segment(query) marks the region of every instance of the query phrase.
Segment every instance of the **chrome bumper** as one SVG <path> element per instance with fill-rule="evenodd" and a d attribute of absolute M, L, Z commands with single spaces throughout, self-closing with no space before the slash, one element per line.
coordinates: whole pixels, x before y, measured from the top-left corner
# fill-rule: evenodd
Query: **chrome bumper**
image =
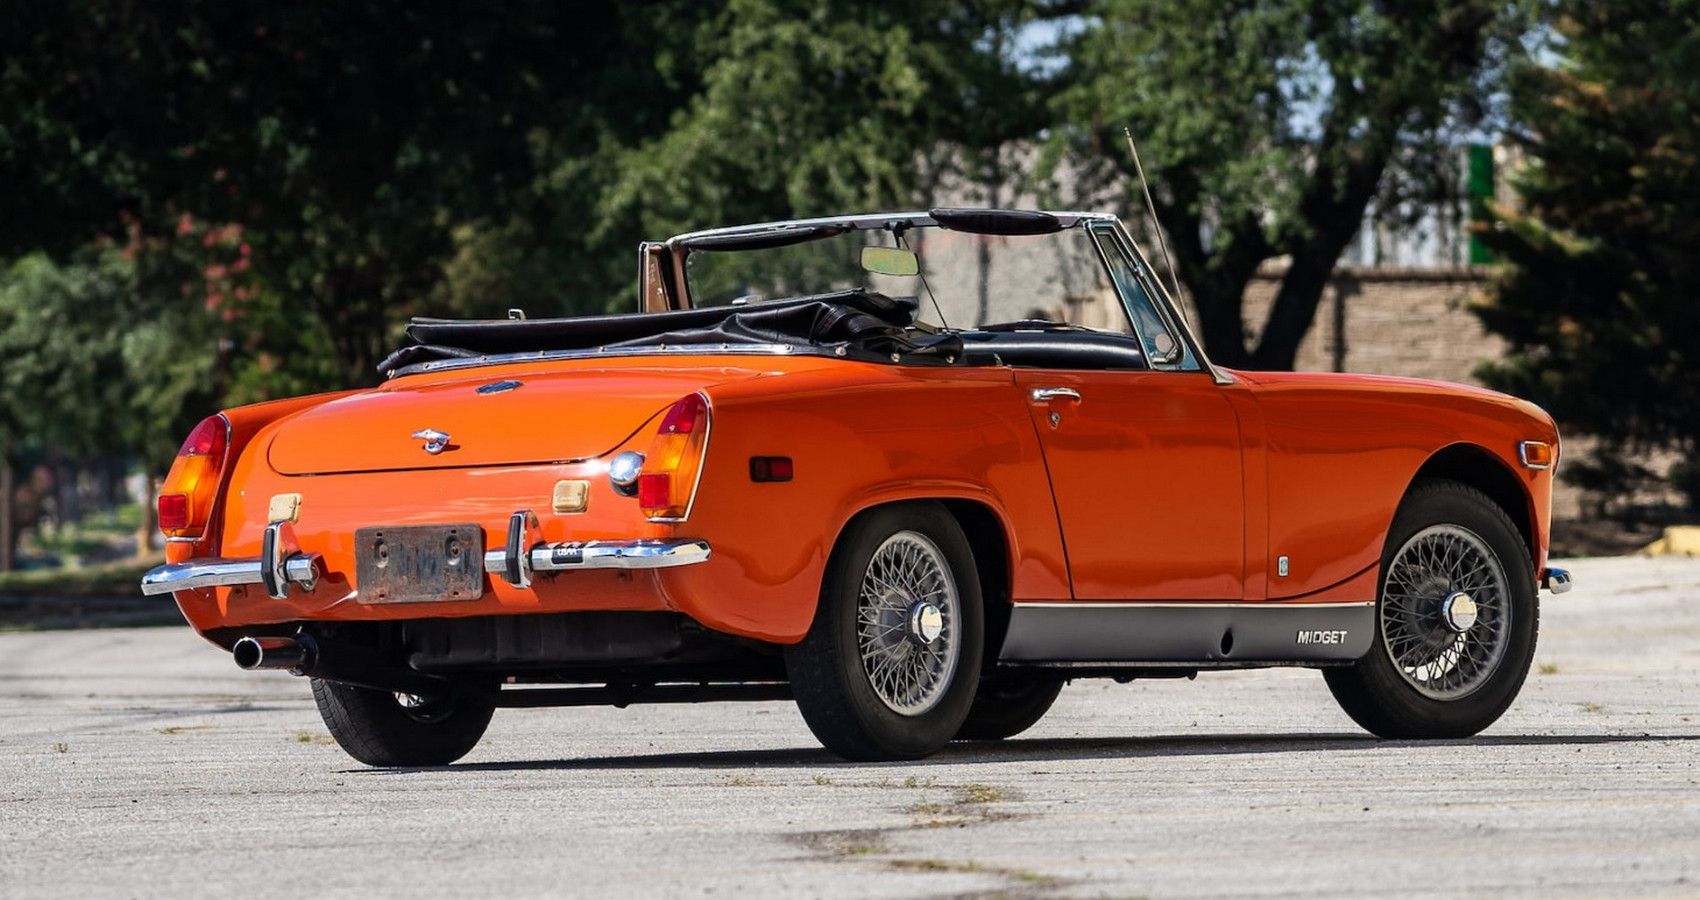
<path fill-rule="evenodd" d="M 708 560 L 711 546 L 705 541 L 693 539 L 646 539 L 578 542 L 543 542 L 539 536 L 536 517 L 529 511 L 518 511 L 511 517 L 506 546 L 484 553 L 484 571 L 522 588 L 530 586 L 532 573 L 595 569 L 655 569 L 695 564 Z M 277 522 L 267 527 L 260 558 L 203 558 L 156 567 L 145 574 L 140 584 L 143 595 L 226 586 L 261 584 L 273 599 L 287 599 L 292 584 L 310 592 L 325 570 L 320 554 L 301 551 L 289 522 Z"/>
<path fill-rule="evenodd" d="M 586 569 L 649 569 L 675 567 L 700 563 L 710 558 L 711 548 L 707 542 L 699 539 L 649 539 L 572 542 L 546 542 L 541 539 L 537 517 L 529 510 L 520 510 L 511 515 L 504 547 L 486 552 L 483 563 L 486 572 L 520 588 L 530 587 L 534 572 L 553 572 Z"/>
<path fill-rule="evenodd" d="M 179 591 L 225 586 L 260 584 L 275 599 L 287 599 L 292 584 L 311 591 L 324 570 L 320 554 L 301 552 L 290 523 L 281 521 L 268 525 L 263 538 L 261 556 L 256 558 L 203 558 L 159 566 L 144 574 L 140 589 L 145 596 Z"/>
<path fill-rule="evenodd" d="M 1573 585 L 1572 577 L 1567 570 L 1559 568 L 1547 568 L 1542 571 L 1542 576 L 1540 580 L 1540 586 L 1554 594 L 1560 594 L 1570 591 Z"/>

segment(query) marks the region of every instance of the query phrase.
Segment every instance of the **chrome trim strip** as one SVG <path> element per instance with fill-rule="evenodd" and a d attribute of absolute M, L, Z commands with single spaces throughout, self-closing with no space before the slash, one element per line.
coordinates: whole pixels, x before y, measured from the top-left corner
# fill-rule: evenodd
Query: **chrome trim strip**
<path fill-rule="evenodd" d="M 421 373 L 530 362 L 549 362 L 565 360 L 657 356 L 706 355 L 747 355 L 768 356 L 811 355 L 811 351 L 786 344 L 756 344 L 720 344 L 680 345 L 634 348 L 598 348 L 551 351 L 533 351 L 429 361 L 401 367 L 390 374 L 391 378 Z"/>
<path fill-rule="evenodd" d="M 1540 586 L 1554 594 L 1561 594 L 1570 591 L 1573 586 L 1573 579 L 1568 570 L 1560 568 L 1547 568 L 1543 570 Z"/>
<path fill-rule="evenodd" d="M 537 572 L 570 571 L 584 569 L 657 569 L 697 564 L 710 559 L 711 548 L 708 542 L 695 539 L 638 539 L 630 540 L 541 543 L 532 548 L 528 555 L 531 570 Z M 484 561 L 485 571 L 502 578 L 509 566 L 508 551 L 504 549 L 486 552 Z"/>
<path fill-rule="evenodd" d="M 178 591 L 264 583 L 261 560 L 257 557 L 232 559 L 214 558 L 200 558 L 181 563 L 162 565 L 144 574 L 140 585 L 142 594 L 150 596 Z M 318 553 L 299 553 L 286 559 L 285 572 L 289 582 L 306 587 L 316 580 L 322 562 Z"/>

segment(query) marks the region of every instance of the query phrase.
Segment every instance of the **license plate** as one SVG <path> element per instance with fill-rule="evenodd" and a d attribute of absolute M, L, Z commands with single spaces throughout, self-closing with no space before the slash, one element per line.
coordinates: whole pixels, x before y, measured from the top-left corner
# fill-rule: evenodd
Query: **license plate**
<path fill-rule="evenodd" d="M 476 599 L 483 594 L 483 530 L 479 525 L 469 524 L 361 528 L 356 533 L 356 556 L 359 597 L 362 603 L 418 603 Z"/>

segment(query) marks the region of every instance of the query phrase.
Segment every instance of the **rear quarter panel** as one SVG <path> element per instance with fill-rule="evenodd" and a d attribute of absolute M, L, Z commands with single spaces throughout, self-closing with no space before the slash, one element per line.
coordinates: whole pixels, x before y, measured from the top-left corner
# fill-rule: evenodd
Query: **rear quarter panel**
<path fill-rule="evenodd" d="M 1012 561 L 1011 594 L 1021 600 L 1064 600 L 1070 596 L 1061 536 L 1041 453 L 1028 412 L 1017 395 L 1008 369 L 917 368 L 847 363 L 832 370 L 756 379 L 709 390 L 713 416 L 705 469 L 690 520 L 675 527 L 679 536 L 701 536 L 713 543 L 713 558 L 703 565 L 661 573 L 672 605 L 712 627 L 788 643 L 800 639 L 809 628 L 830 551 L 843 528 L 858 513 L 877 505 L 916 498 L 950 498 L 981 503 L 1002 521 Z M 790 483 L 754 484 L 749 477 L 749 458 L 756 455 L 791 456 L 796 474 Z"/>

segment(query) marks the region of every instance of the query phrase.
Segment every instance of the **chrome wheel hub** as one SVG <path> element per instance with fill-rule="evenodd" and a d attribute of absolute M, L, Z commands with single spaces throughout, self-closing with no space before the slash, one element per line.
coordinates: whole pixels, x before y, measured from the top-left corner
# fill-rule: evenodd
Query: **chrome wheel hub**
<path fill-rule="evenodd" d="M 912 607 L 909 618 L 910 626 L 910 637 L 922 646 L 927 646 L 937 640 L 943 629 L 943 615 L 940 609 L 931 603 L 919 602 Z"/>
<path fill-rule="evenodd" d="M 1447 595 L 1441 605 L 1442 620 L 1451 631 L 1461 634 L 1469 630 L 1478 621 L 1478 608 L 1468 593 L 1458 591 Z"/>
<path fill-rule="evenodd" d="M 857 641 L 864 671 L 875 694 L 892 710 L 903 715 L 921 715 L 937 704 L 951 684 L 961 652 L 958 639 L 960 600 L 952 574 L 941 550 L 932 540 L 917 532 L 902 531 L 884 540 L 871 556 L 858 593 Z"/>
<path fill-rule="evenodd" d="M 1447 524 L 1428 527 L 1413 535 L 1393 557 L 1383 589 L 1380 611 L 1383 649 L 1403 678 L 1423 696 L 1437 700 L 1456 700 L 1479 689 L 1497 670 L 1506 653 L 1510 633 L 1511 603 L 1507 573 L 1494 552 L 1478 534 L 1460 526 Z"/>

